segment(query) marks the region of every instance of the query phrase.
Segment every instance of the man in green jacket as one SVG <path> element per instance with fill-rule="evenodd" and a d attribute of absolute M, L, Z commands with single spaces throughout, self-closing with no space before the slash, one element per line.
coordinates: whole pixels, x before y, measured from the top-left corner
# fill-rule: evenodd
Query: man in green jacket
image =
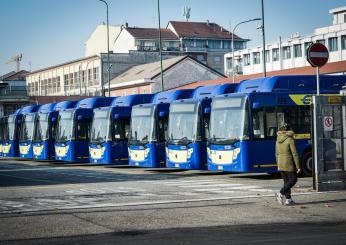
<path fill-rule="evenodd" d="M 297 176 L 301 171 L 299 156 L 295 144 L 294 137 L 293 139 L 294 133 L 288 124 L 284 124 L 284 125 L 280 127 L 277 134 L 276 147 L 276 158 L 278 166 L 278 170 L 280 171 L 284 184 L 282 188 L 279 193 L 276 193 L 276 196 L 280 204 L 285 205 L 291 205 L 295 204 L 291 197 L 291 189 L 297 182 Z"/>

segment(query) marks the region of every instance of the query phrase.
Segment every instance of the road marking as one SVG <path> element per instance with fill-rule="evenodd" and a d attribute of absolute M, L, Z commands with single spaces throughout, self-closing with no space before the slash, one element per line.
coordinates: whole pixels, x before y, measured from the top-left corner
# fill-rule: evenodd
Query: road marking
<path fill-rule="evenodd" d="M 252 198 L 274 197 L 274 194 L 266 194 L 264 195 L 251 195 L 241 196 L 225 197 L 203 198 L 196 199 L 174 200 L 165 200 L 142 202 L 116 203 L 110 203 L 78 205 L 74 205 L 73 203 L 63 200 L 58 200 L 57 203 L 62 203 L 65 205 L 61 206 L 47 207 L 47 202 L 40 202 L 44 206 L 41 208 L 36 208 L 38 207 L 17 210 L 5 211 L 1 211 L 0 214 L 12 214 L 20 212 L 20 213 L 27 212 L 37 212 L 59 210 L 86 209 L 95 208 L 123 207 L 132 206 L 158 205 L 163 204 L 185 203 L 189 203 L 211 201 L 232 200 L 236 200 Z M 310 192 L 306 193 L 294 193 L 295 196 L 303 195 L 326 194 L 326 192 Z M 22 207 L 20 203 L 16 202 L 15 205 Z M 339 191 L 327 192 L 330 193 L 336 193 Z M 1 199 L 0 203 L 4 203 Z"/>

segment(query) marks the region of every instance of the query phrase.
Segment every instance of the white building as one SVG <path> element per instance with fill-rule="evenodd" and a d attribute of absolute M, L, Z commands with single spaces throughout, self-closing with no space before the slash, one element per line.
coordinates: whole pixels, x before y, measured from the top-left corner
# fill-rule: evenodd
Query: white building
<path fill-rule="evenodd" d="M 107 25 L 102 24 L 104 25 L 98 25 L 96 28 L 85 43 L 85 57 L 87 57 L 100 54 L 101 53 L 107 53 Z M 109 29 L 109 42 L 110 50 L 112 50 L 112 47 L 114 42 L 119 34 L 121 30 L 121 26 L 111 26 L 110 24 Z"/>
<path fill-rule="evenodd" d="M 306 51 L 310 44 L 314 42 L 320 42 L 325 44 L 329 51 L 329 63 L 344 61 L 346 60 L 346 6 L 330 10 L 329 13 L 333 14 L 333 25 L 315 29 L 313 34 L 304 36 L 300 36 L 298 33 L 287 39 L 283 40 L 279 39 L 278 41 L 266 45 L 265 57 L 266 59 L 266 68 L 267 72 L 289 69 L 310 66 L 306 58 Z M 234 61 L 235 73 L 238 75 L 246 75 L 255 74 L 263 72 L 263 65 L 262 61 L 263 49 L 261 46 L 240 50 L 234 52 Z M 232 72 L 232 52 L 231 52 L 224 55 L 224 69 L 226 75 L 231 76 Z"/>

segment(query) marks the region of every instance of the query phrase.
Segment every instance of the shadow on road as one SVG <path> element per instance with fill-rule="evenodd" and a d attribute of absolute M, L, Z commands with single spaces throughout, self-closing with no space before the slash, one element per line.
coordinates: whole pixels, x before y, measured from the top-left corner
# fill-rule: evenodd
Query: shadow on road
<path fill-rule="evenodd" d="M 186 228 L 178 228 L 154 230 L 125 230 L 93 235 L 45 238 L 7 241 L 6 244 L 47 244 L 51 245 L 62 244 L 115 244 L 119 245 L 128 244 L 158 245 L 195 244 L 203 245 L 218 244 L 262 244 L 266 245 L 289 244 L 312 244 L 316 245 L 333 244 L 343 244 L 346 238 L 346 223 L 324 223 L 302 223 L 280 224 L 239 225 L 227 226 L 200 227 Z"/>

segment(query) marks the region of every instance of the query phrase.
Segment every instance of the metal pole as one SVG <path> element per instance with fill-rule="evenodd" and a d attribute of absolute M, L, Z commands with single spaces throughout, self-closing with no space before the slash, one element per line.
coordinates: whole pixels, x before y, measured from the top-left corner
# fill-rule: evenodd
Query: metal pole
<path fill-rule="evenodd" d="M 262 10 L 262 37 L 263 53 L 262 57 L 263 63 L 263 76 L 266 77 L 266 67 L 265 50 L 265 33 L 264 16 L 264 0 L 261 0 Z"/>
<path fill-rule="evenodd" d="M 160 62 L 161 78 L 161 91 L 164 91 L 163 74 L 163 70 L 162 57 L 162 44 L 161 33 L 160 16 L 160 2 L 161 1 L 157 0 L 158 13 L 158 17 L 159 33 L 159 46 L 160 58 Z"/>
<path fill-rule="evenodd" d="M 82 92 L 81 77 L 81 63 L 79 66 L 79 94 L 81 97 Z"/>
<path fill-rule="evenodd" d="M 320 95 L 320 81 L 319 76 L 320 70 L 319 72 L 319 67 L 316 67 L 316 73 L 317 87 L 317 95 Z"/>
<path fill-rule="evenodd" d="M 98 0 L 100 1 L 104 3 L 105 3 L 106 7 L 107 24 L 107 55 L 108 71 L 108 83 L 109 89 L 110 87 L 110 72 L 109 67 L 110 63 L 109 56 L 109 26 L 108 9 L 108 5 L 106 1 L 104 0 Z M 105 96 L 105 90 L 104 86 L 103 79 L 101 79 L 102 87 L 102 96 Z M 110 95 L 110 89 L 109 90 L 109 97 Z M 102 72 L 102 77 L 103 75 L 103 70 Z"/>
<path fill-rule="evenodd" d="M 250 22 L 255 21 L 261 20 L 261 18 L 254 18 L 256 19 L 252 19 L 240 22 L 241 23 L 236 24 L 232 31 L 232 83 L 236 82 L 235 81 L 234 64 L 234 33 L 237 27 L 242 24 Z"/>

